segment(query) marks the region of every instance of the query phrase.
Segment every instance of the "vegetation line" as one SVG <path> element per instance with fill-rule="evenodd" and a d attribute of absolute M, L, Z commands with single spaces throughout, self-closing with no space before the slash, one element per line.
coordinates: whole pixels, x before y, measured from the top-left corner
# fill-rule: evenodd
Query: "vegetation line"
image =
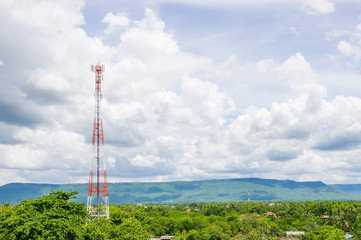
<path fill-rule="evenodd" d="M 265 239 L 271 240 L 280 237 L 286 237 L 286 231 L 301 231 L 305 232 L 301 239 L 324 240 L 340 240 L 345 238 L 346 232 L 361 240 L 361 203 L 354 201 L 335 201 L 279 202 L 254 202 L 204 203 L 148 204 L 120 204 L 110 206 L 110 220 L 100 219 L 85 223 L 89 217 L 84 204 L 73 201 L 77 192 L 52 191 L 49 195 L 44 195 L 35 199 L 22 200 L 20 204 L 12 205 L 6 203 L 0 206 L 0 239 L 109 239 L 142 240 L 159 237 L 164 235 L 173 236 L 175 240 L 185 239 L 190 240 L 213 240 L 250 239 L 254 240 Z"/>

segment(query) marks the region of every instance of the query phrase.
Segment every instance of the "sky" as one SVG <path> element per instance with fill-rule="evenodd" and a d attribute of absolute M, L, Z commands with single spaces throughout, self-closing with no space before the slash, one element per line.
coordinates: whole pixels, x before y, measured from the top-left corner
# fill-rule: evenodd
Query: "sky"
<path fill-rule="evenodd" d="M 105 145 L 102 157 L 106 165 L 109 182 L 171 181 L 257 177 L 261 178 L 302 181 L 322 181 L 327 184 L 344 183 L 361 183 L 361 41 L 361 1 L 345 0 L 151 0 L 126 1 L 122 0 L 0 0 L 0 7 L 0 131 L 0 185 L 13 182 L 56 183 L 86 183 L 93 154 L 91 142 L 95 103 L 94 96 L 94 74 L 89 66 L 100 62 L 105 65 L 102 106 Z"/>

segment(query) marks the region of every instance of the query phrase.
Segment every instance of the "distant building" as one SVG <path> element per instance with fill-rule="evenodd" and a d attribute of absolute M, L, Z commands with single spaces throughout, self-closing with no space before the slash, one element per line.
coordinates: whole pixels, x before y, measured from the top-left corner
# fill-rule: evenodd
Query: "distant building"
<path fill-rule="evenodd" d="M 300 240 L 300 238 L 288 238 L 280 237 L 275 238 L 278 240 Z"/>
<path fill-rule="evenodd" d="M 276 215 L 276 214 L 272 212 L 268 212 L 267 211 L 266 216 L 274 216 L 276 218 L 281 218 L 281 217 Z"/>
<path fill-rule="evenodd" d="M 354 236 L 350 234 L 346 234 L 345 237 L 345 239 L 350 239 L 354 238 Z"/>
<path fill-rule="evenodd" d="M 286 231 L 286 234 L 287 238 L 285 238 L 289 240 L 291 239 L 295 240 L 302 239 L 302 234 L 303 235 L 306 233 L 302 231 Z M 293 236 L 300 236 L 301 238 L 293 238 Z M 290 235 L 292 238 L 289 238 Z"/>
<path fill-rule="evenodd" d="M 273 212 L 266 212 L 268 213 L 265 215 L 269 216 L 273 216 L 271 215 L 276 216 L 278 216 Z"/>
<path fill-rule="evenodd" d="M 300 238 L 288 238 L 280 237 L 275 238 L 278 240 L 300 240 Z"/>
<path fill-rule="evenodd" d="M 175 237 L 173 236 L 162 236 L 159 238 L 151 238 L 147 240 L 169 240 Z"/>

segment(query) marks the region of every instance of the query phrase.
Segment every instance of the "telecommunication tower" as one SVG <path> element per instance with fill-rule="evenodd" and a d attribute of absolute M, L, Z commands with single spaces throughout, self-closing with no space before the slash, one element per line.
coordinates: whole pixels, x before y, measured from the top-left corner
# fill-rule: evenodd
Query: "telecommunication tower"
<path fill-rule="evenodd" d="M 87 210 L 91 217 L 94 218 L 104 217 L 109 218 L 109 201 L 108 196 L 107 175 L 104 162 L 102 158 L 102 152 L 104 144 L 103 126 L 103 122 L 101 116 L 101 111 L 100 111 L 102 95 L 101 88 L 101 84 L 103 80 L 103 75 L 101 74 L 105 71 L 105 66 L 99 64 L 91 66 L 91 71 L 95 73 L 95 90 L 94 94 L 95 100 L 95 114 L 93 128 L 92 144 L 93 146 L 94 156 L 91 162 L 89 177 L 88 193 L 87 202 Z"/>

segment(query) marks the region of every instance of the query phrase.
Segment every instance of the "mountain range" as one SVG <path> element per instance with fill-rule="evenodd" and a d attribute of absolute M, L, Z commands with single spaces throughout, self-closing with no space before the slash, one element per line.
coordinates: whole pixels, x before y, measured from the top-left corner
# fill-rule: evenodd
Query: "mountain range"
<path fill-rule="evenodd" d="M 251 196 L 251 201 L 300 201 L 345 200 L 361 200 L 361 184 L 343 184 L 327 185 L 321 181 L 309 182 L 298 182 L 290 180 L 282 180 L 251 178 L 238 178 L 234 179 L 220 179 L 193 181 L 155 182 L 119 183 L 108 183 L 109 199 L 110 203 L 155 203 L 194 202 L 223 202 L 248 201 L 248 189 L 250 190 Z M 87 184 L 49 184 L 27 183 L 10 183 L 0 187 L 0 204 L 8 202 L 11 204 L 17 204 L 22 200 L 48 194 L 53 190 L 62 190 L 68 192 L 79 191 L 75 201 L 80 202 L 86 202 L 87 198 Z"/>

